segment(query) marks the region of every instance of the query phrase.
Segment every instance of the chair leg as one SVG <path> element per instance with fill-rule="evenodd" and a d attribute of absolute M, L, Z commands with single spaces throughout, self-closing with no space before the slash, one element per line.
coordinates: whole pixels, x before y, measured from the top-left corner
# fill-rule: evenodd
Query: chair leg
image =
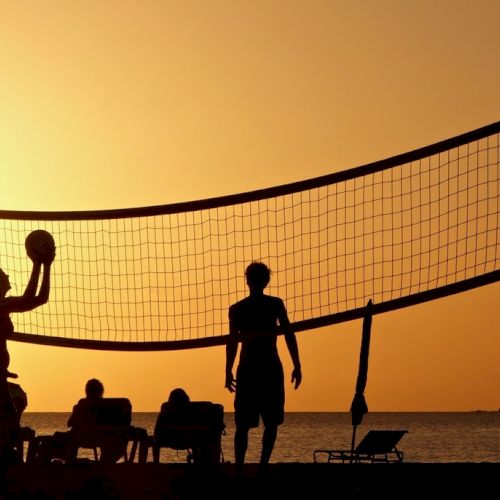
<path fill-rule="evenodd" d="M 146 441 L 146 439 L 142 439 L 139 443 L 139 455 L 138 462 L 141 463 L 145 463 L 147 462 L 148 452 L 148 445 Z"/>
<path fill-rule="evenodd" d="M 136 453 L 137 452 L 138 442 L 136 438 L 134 438 L 132 442 L 131 450 L 128 458 L 128 460 L 126 456 L 126 461 L 134 462 Z"/>
<path fill-rule="evenodd" d="M 39 441 L 35 438 L 29 439 L 27 451 L 26 462 L 34 462 L 36 458 L 37 450 L 37 449 L 39 445 Z"/>

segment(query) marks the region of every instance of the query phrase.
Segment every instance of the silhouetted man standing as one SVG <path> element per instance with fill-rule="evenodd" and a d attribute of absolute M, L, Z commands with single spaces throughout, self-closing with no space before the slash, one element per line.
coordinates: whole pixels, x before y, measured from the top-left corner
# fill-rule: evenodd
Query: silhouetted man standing
<path fill-rule="evenodd" d="M 294 366 L 291 378 L 296 390 L 301 383 L 302 375 L 296 336 L 291 327 L 283 300 L 263 293 L 270 280 L 270 269 L 262 262 L 253 262 L 246 268 L 246 279 L 250 292 L 248 297 L 232 305 L 229 309 L 230 333 L 226 349 L 226 368 L 225 387 L 231 392 L 235 392 L 235 419 L 236 429 L 234 441 L 236 466 L 236 473 L 241 477 L 248 444 L 248 435 L 250 428 L 258 427 L 261 416 L 264 426 L 259 473 L 266 473 L 277 435 L 278 426 L 283 423 L 285 398 L 283 367 L 278 354 L 277 343 L 278 331 L 283 331 L 288 349 Z M 239 342 L 242 342 L 236 380 L 232 372 Z"/>

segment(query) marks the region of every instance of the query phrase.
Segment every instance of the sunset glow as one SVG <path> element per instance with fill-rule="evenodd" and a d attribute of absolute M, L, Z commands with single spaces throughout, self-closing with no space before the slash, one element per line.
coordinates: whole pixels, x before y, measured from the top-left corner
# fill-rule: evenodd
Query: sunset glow
<path fill-rule="evenodd" d="M 336 1 L 178 2 L 174 1 L 28 2 L 1 2 L 0 51 L 3 72 L 0 82 L 0 121 L 1 209 L 46 211 L 111 209 L 160 205 L 245 192 L 321 176 L 409 151 L 497 121 L 500 107 L 499 2 L 491 1 L 407 2 L 396 0 L 350 2 Z M 500 406 L 499 283 L 374 317 L 367 394 L 370 411 L 438 411 L 497 410 Z M 224 388 L 224 347 L 149 353 L 123 353 L 48 347 L 10 342 L 11 366 L 29 397 L 28 411 L 69 411 L 89 378 L 102 379 L 107 396 L 129 396 L 135 411 L 156 411 L 173 387 L 184 387 L 193 399 L 212 400 L 232 411 L 232 397 Z M 304 379 L 298 392 L 287 386 L 287 411 L 348 411 L 355 384 L 361 334 L 361 320 L 298 333 Z M 15 278 L 12 293 L 21 294 L 27 278 L 27 266 Z M 286 379 L 292 366 L 280 338 Z M 230 285 L 245 289 L 243 265 L 238 283 Z M 54 288 L 65 294 L 60 282 Z"/>

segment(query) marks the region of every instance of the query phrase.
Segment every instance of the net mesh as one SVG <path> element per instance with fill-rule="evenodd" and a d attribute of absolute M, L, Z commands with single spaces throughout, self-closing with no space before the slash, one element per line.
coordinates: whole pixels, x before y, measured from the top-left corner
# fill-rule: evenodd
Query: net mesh
<path fill-rule="evenodd" d="M 271 267 L 272 277 L 268 293 L 284 298 L 291 321 L 301 330 L 350 318 L 349 311 L 361 311 L 370 298 L 375 305 L 396 303 L 402 299 L 451 286 L 488 274 L 499 271 L 499 122 L 484 128 L 408 154 L 325 177 L 261 191 L 189 203 L 129 210 L 90 212 L 0 212 L 0 266 L 10 275 L 14 295 L 22 295 L 32 269 L 23 244 L 28 233 L 35 229 L 45 229 L 54 236 L 58 251 L 52 272 L 52 286 L 49 303 L 30 312 L 12 315 L 18 339 L 46 343 L 74 343 L 93 348 L 108 343 L 114 348 L 143 349 L 155 344 L 158 349 L 177 344 L 186 348 L 221 343 L 228 332 L 227 307 L 247 294 L 244 272 L 249 262 L 260 259 Z"/>

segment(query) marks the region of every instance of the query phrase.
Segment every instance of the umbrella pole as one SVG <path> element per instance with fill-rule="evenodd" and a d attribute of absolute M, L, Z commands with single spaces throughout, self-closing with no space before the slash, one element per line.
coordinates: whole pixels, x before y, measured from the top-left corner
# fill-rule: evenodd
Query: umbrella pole
<path fill-rule="evenodd" d="M 353 427 L 353 431 L 351 443 L 350 464 L 351 462 L 352 464 L 353 460 L 355 444 L 355 440 L 357 425 L 354 425 Z"/>
<path fill-rule="evenodd" d="M 363 392 L 364 392 L 367 380 L 368 362 L 370 339 L 372 319 L 372 300 L 370 299 L 367 304 L 363 322 L 361 347 L 357 380 L 356 384 L 355 395 L 351 407 L 353 430 L 351 445 L 350 463 L 352 463 L 354 458 L 355 440 L 357 425 L 361 423 L 363 416 L 368 410 Z"/>

